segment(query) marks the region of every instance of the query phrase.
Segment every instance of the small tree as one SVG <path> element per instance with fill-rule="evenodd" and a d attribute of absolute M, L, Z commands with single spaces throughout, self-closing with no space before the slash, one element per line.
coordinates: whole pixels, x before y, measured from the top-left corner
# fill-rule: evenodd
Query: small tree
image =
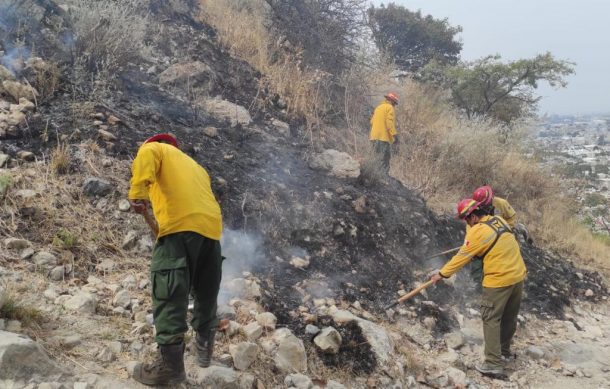
<path fill-rule="evenodd" d="M 368 11 L 370 27 L 377 47 L 382 51 L 392 56 L 398 66 L 406 70 L 416 72 L 433 59 L 442 64 L 455 64 L 459 58 L 459 54 L 462 48 L 462 44 L 455 36 L 462 31 L 460 26 L 454 27 L 449 24 L 447 19 L 434 19 L 431 15 L 423 16 L 420 11 L 413 12 L 401 6 L 390 3 L 387 7 L 383 5 L 379 7 L 371 6 Z"/>
<path fill-rule="evenodd" d="M 347 68 L 355 57 L 358 46 L 358 41 L 365 23 L 366 0 L 265 0 L 270 7 L 274 26 L 291 44 L 303 49 L 303 58 L 305 65 L 337 75 Z"/>
<path fill-rule="evenodd" d="M 553 87 L 559 88 L 567 85 L 566 76 L 574 73 L 574 63 L 556 59 L 548 52 L 529 59 L 522 59 L 506 63 L 501 61 L 500 55 L 489 56 L 470 63 L 466 63 L 447 67 L 437 62 L 430 63 L 423 72 L 423 79 L 443 85 L 451 89 L 453 101 L 470 118 L 477 115 L 488 115 L 508 124 L 517 119 L 528 115 L 534 112 L 541 97 L 534 94 L 540 82 L 544 81 Z"/>

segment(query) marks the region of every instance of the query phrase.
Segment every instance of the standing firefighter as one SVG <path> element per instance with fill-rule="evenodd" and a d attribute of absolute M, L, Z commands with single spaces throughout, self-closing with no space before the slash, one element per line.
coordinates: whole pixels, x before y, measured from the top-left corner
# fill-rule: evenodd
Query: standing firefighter
<path fill-rule="evenodd" d="M 450 277 L 458 271 L 475 257 L 482 257 L 483 269 L 481 312 L 483 322 L 485 346 L 485 362 L 475 367 L 480 373 L 488 375 L 504 375 L 503 360 L 511 356 L 510 348 L 512 338 L 516 330 L 518 313 L 521 301 L 526 269 L 518 244 L 507 223 L 502 217 L 488 215 L 486 210 L 478 201 L 471 199 L 464 199 L 457 205 L 458 217 L 463 220 L 470 226 L 464 243 L 457 254 L 436 274 L 430 278 L 435 283 L 444 278 Z"/>
<path fill-rule="evenodd" d="M 398 96 L 393 91 L 385 95 L 385 100 L 378 105 L 375 109 L 371 121 L 371 130 L 369 139 L 372 143 L 374 151 L 382 165 L 385 172 L 389 173 L 391 154 L 391 150 L 390 146 L 394 143 L 397 133 L 395 125 L 395 107 L 398 102 Z"/>
<path fill-rule="evenodd" d="M 216 313 L 222 262 L 220 241 L 222 229 L 221 210 L 213 195 L 209 176 L 205 169 L 178 148 L 176 138 L 169 134 L 160 134 L 148 139 L 140 148 L 133 162 L 129 194 L 132 209 L 138 213 L 146 213 L 151 206 L 159 226 L 159 230 L 151 261 L 151 271 L 153 314 L 159 351 L 158 358 L 151 364 L 139 364 L 134 371 L 134 379 L 148 385 L 164 385 L 178 383 L 186 379 L 183 358 L 189 292 L 194 298 L 192 326 L 197 333 L 196 342 L 199 366 L 206 367 L 210 365 L 217 322 Z"/>

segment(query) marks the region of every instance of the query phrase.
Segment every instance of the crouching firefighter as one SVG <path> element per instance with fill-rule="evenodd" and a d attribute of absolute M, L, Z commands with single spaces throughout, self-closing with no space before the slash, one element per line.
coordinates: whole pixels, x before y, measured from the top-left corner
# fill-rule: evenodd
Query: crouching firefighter
<path fill-rule="evenodd" d="M 160 134 L 145 140 L 132 164 L 132 175 L 128 196 L 133 210 L 138 213 L 148 212 L 151 207 L 159 226 L 157 238 L 152 255 L 151 274 L 153 312 L 159 355 L 153 363 L 136 365 L 133 378 L 146 385 L 166 385 L 178 383 L 186 379 L 183 356 L 185 348 L 184 335 L 188 328 L 186 320 L 190 293 L 194 300 L 193 316 L 191 324 L 196 333 L 196 345 L 199 366 L 206 367 L 210 365 L 218 321 L 216 315 L 222 263 L 220 240 L 222 229 L 222 220 L 220 207 L 212 193 L 209 175 L 203 167 L 179 149 L 176 138 L 169 134 Z"/>
<path fill-rule="evenodd" d="M 450 277 L 476 257 L 482 258 L 483 270 L 481 312 L 483 323 L 485 347 L 485 361 L 475 367 L 479 372 L 486 375 L 504 375 L 503 362 L 512 356 L 510 348 L 512 339 L 517 327 L 517 317 L 519 312 L 526 270 L 519 246 L 507 223 L 502 217 L 489 215 L 480 202 L 472 199 L 464 199 L 457 205 L 458 217 L 466 222 L 469 226 L 465 241 L 458 253 L 435 274 L 430 279 L 435 283 L 444 278 Z"/>

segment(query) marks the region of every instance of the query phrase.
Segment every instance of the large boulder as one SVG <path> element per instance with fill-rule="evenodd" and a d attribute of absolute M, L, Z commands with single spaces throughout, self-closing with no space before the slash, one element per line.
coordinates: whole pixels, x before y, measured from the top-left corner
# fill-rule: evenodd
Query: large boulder
<path fill-rule="evenodd" d="M 312 169 L 328 171 L 329 175 L 346 178 L 346 177 L 355 178 L 360 177 L 360 164 L 349 155 L 349 154 L 332 149 L 328 149 L 320 153 L 313 156 L 309 164 Z"/>
<path fill-rule="evenodd" d="M 229 351 L 233 359 L 234 363 L 234 367 L 238 370 L 245 370 L 257 359 L 258 351 L 259 351 L 258 347 L 255 343 L 247 342 L 241 342 L 237 344 L 233 344 L 229 346 Z"/>
<path fill-rule="evenodd" d="M 203 108 L 207 110 L 210 114 L 220 120 L 226 120 L 230 122 L 232 126 L 236 126 L 237 124 L 248 125 L 253 121 L 247 109 L 242 106 L 233 103 L 219 98 L 207 99 L 203 104 Z"/>
<path fill-rule="evenodd" d="M 306 372 L 307 370 L 307 355 L 302 341 L 293 335 L 289 335 L 281 340 L 279 343 L 278 349 L 274 359 L 276 367 L 283 373 Z"/>
<path fill-rule="evenodd" d="M 22 379 L 29 380 L 37 375 L 45 377 L 61 374 L 61 369 L 52 361 L 49 358 L 38 344 L 25 336 L 9 332 L 0 331 L 0 379 Z"/>

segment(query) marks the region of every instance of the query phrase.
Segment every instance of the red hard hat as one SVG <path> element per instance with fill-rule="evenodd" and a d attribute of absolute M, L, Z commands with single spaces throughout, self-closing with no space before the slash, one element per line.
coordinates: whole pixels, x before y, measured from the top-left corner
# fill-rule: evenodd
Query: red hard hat
<path fill-rule="evenodd" d="M 464 219 L 469 216 L 472 212 L 478 208 L 481 203 L 473 199 L 465 199 L 460 201 L 457 205 L 457 215 L 459 219 Z"/>
<path fill-rule="evenodd" d="M 397 104 L 399 99 L 397 94 L 393 92 L 389 92 L 386 96 L 385 94 L 385 98 L 391 101 L 396 104 Z"/>
<path fill-rule="evenodd" d="M 493 191 L 491 187 L 486 185 L 478 188 L 473 192 L 472 197 L 475 200 L 479 202 L 483 205 L 487 205 L 491 204 L 494 197 Z"/>
<path fill-rule="evenodd" d="M 177 148 L 179 148 L 178 146 L 177 139 L 171 134 L 165 133 L 163 134 L 158 134 L 151 137 L 147 139 L 144 143 L 159 142 L 164 142 L 172 145 Z"/>

